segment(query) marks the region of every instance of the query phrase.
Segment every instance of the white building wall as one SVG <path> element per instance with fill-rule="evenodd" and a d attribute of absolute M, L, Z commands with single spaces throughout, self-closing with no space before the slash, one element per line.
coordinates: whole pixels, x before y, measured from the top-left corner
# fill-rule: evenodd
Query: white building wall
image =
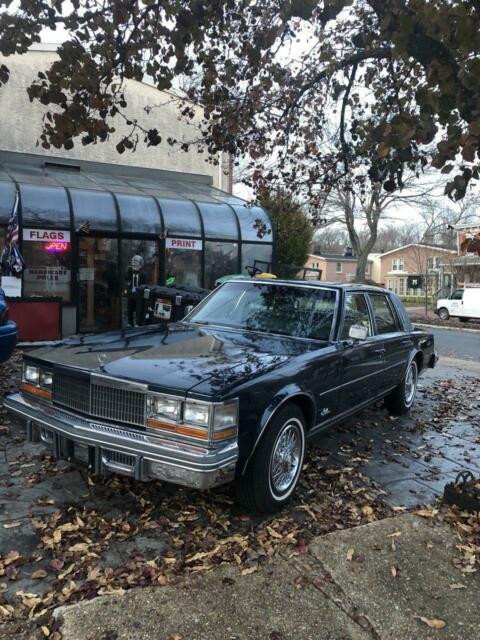
<path fill-rule="evenodd" d="M 25 54 L 6 57 L 0 56 L 0 64 L 4 64 L 10 69 L 10 78 L 7 84 L 0 88 L 0 150 L 33 153 L 109 163 L 208 175 L 212 177 L 214 186 L 228 191 L 229 179 L 225 172 L 228 167 L 228 157 L 222 157 L 220 166 L 206 162 L 206 154 L 199 153 L 199 145 L 193 145 L 187 153 L 165 142 L 170 137 L 187 142 L 196 141 L 199 136 L 199 126 L 202 121 L 202 108 L 196 107 L 197 116 L 191 121 L 180 118 L 177 98 L 171 93 L 159 91 L 147 83 L 126 80 L 125 92 L 128 105 L 126 112 L 127 117 L 138 122 L 146 128 L 157 128 L 162 138 L 162 143 L 155 147 L 147 147 L 143 142 L 143 137 L 140 132 L 140 141 L 135 152 L 127 150 L 122 154 L 117 153 L 116 145 L 131 129 L 120 116 L 111 121 L 116 130 L 106 142 L 85 146 L 77 139 L 73 150 L 54 149 L 46 150 L 36 144 L 42 129 L 42 117 L 48 109 L 38 101 L 30 102 L 26 90 L 40 71 L 45 71 L 57 57 L 54 50 L 32 50 Z M 153 107 L 150 113 L 145 112 L 145 107 Z"/>

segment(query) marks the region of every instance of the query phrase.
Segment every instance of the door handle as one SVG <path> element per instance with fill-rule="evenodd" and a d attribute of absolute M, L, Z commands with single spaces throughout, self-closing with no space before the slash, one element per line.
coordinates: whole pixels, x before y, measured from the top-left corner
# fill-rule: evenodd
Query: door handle
<path fill-rule="evenodd" d="M 385 348 L 381 348 L 377 349 L 374 349 L 373 352 L 379 354 L 383 354 L 387 351 L 386 350 Z"/>
<path fill-rule="evenodd" d="M 401 343 L 402 346 L 411 346 L 413 344 L 412 340 L 408 339 L 406 340 L 402 340 Z"/>

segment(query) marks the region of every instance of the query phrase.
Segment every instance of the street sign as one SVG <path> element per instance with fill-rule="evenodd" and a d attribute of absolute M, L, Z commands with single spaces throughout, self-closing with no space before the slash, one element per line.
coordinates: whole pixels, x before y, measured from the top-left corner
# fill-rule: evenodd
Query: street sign
<path fill-rule="evenodd" d="M 421 289 L 423 286 L 423 276 L 408 276 L 407 279 L 407 288 L 412 289 Z"/>

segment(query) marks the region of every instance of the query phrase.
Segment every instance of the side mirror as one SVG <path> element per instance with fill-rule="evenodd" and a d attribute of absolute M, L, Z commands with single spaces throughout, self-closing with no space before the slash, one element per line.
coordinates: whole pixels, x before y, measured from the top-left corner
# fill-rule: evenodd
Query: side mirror
<path fill-rule="evenodd" d="M 351 325 L 349 332 L 349 337 L 354 340 L 358 340 L 363 341 L 368 337 L 369 332 L 368 327 L 361 325 Z"/>

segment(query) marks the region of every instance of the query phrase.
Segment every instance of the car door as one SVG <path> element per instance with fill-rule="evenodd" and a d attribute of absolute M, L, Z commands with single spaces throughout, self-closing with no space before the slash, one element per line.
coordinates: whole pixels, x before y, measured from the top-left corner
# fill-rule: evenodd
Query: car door
<path fill-rule="evenodd" d="M 345 296 L 344 313 L 343 321 L 339 336 L 339 347 L 342 351 L 342 383 L 341 387 L 339 413 L 344 413 L 370 400 L 377 395 L 384 364 L 384 348 L 383 339 L 375 334 L 373 320 L 364 292 L 347 292 Z M 350 340 L 349 335 L 350 326 L 360 324 L 368 328 L 369 334 L 366 340 L 358 341 Z"/>
<path fill-rule="evenodd" d="M 451 316 L 463 316 L 463 305 L 464 289 L 457 289 L 450 295 L 448 309 Z"/>
<path fill-rule="evenodd" d="M 373 315 L 375 334 L 382 339 L 385 350 L 384 361 L 384 370 L 379 382 L 379 391 L 383 391 L 400 384 L 414 344 L 412 336 L 403 330 L 403 326 L 398 318 L 393 304 L 388 294 L 369 292 L 368 297 Z"/>

